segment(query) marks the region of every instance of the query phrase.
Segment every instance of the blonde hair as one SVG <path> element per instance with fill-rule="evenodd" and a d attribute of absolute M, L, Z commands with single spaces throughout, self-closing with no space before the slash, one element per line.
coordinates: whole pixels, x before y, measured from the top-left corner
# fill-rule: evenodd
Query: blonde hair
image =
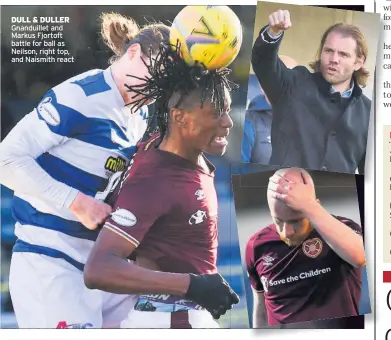
<path fill-rule="evenodd" d="M 328 28 L 323 35 L 321 40 L 319 49 L 316 56 L 316 60 L 308 65 L 316 72 L 320 72 L 320 56 L 326 40 L 329 34 L 333 32 L 338 32 L 344 36 L 351 37 L 356 41 L 356 54 L 358 58 L 363 58 L 365 63 L 368 55 L 368 47 L 366 41 L 362 32 L 357 26 L 348 24 L 338 23 Z M 357 82 L 360 86 L 365 87 L 370 74 L 368 70 L 362 67 L 358 70 L 354 71 L 353 75 Z"/>
<path fill-rule="evenodd" d="M 100 17 L 101 23 L 101 36 L 105 44 L 116 54 L 110 58 L 109 63 L 113 63 L 125 54 L 130 45 L 136 43 L 140 44 L 143 54 L 148 55 L 150 47 L 155 54 L 159 49 L 160 43 L 167 43 L 168 45 L 170 28 L 166 25 L 161 23 L 154 23 L 146 25 L 141 28 L 139 26 L 132 18 L 116 13 L 112 12 L 110 13 L 102 13 Z"/>

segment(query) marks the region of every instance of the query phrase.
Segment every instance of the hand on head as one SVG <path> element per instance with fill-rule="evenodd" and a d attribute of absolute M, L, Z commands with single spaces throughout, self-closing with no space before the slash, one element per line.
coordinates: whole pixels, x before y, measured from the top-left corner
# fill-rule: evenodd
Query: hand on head
<path fill-rule="evenodd" d="M 292 209 L 301 212 L 318 202 L 316 198 L 314 184 L 312 178 L 305 170 L 297 168 L 292 168 L 288 169 L 280 169 L 269 179 L 268 192 L 268 196 L 283 202 Z"/>

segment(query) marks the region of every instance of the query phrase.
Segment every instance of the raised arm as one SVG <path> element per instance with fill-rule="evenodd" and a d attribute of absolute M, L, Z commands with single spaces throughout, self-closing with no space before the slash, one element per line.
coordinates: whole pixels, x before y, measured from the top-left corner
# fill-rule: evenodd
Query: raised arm
<path fill-rule="evenodd" d="M 364 247 L 361 229 L 356 223 L 348 219 L 338 219 L 329 213 L 319 204 L 312 205 L 309 205 L 305 212 L 305 214 L 325 241 L 334 251 L 337 255 L 350 264 L 355 267 L 363 267 L 366 263 Z"/>
<path fill-rule="evenodd" d="M 290 15 L 288 11 L 280 10 L 269 15 L 269 24 L 261 29 L 259 35 L 254 44 L 252 52 L 252 63 L 253 69 L 265 93 L 273 105 L 274 105 L 288 92 L 295 86 L 295 72 L 286 67 L 283 62 L 279 59 L 278 54 L 279 49 L 284 33 L 291 25 Z"/>
<path fill-rule="evenodd" d="M 297 211 L 301 211 L 326 242 L 340 258 L 355 267 L 363 267 L 366 262 L 361 227 L 349 219 L 337 218 L 329 213 L 319 202 L 314 194 L 312 178 L 306 172 L 302 172 L 302 176 L 303 182 L 296 183 L 278 175 L 275 175 L 269 180 L 274 184 L 269 187 L 274 193 L 275 198 L 281 200 L 288 206 Z"/>

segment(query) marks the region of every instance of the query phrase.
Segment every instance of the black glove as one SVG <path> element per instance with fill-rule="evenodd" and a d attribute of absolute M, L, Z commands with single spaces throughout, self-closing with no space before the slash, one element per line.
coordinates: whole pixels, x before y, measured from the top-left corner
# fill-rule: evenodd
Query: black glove
<path fill-rule="evenodd" d="M 214 319 L 219 319 L 221 315 L 225 314 L 227 310 L 231 309 L 233 304 L 236 304 L 240 301 L 238 296 L 220 274 L 202 274 L 200 275 L 190 274 L 190 284 L 185 297 L 186 298 L 195 302 L 210 312 Z"/>

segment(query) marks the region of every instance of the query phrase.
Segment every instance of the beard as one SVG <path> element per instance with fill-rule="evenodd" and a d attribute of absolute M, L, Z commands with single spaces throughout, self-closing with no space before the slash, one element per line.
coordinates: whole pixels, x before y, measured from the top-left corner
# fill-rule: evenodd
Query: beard
<path fill-rule="evenodd" d="M 339 68 L 332 66 L 329 65 L 325 66 L 321 66 L 321 72 L 323 77 L 326 81 L 332 85 L 337 85 L 342 84 L 346 82 L 350 82 L 351 79 L 353 75 L 353 72 L 345 73 L 341 73 L 341 70 Z"/>

